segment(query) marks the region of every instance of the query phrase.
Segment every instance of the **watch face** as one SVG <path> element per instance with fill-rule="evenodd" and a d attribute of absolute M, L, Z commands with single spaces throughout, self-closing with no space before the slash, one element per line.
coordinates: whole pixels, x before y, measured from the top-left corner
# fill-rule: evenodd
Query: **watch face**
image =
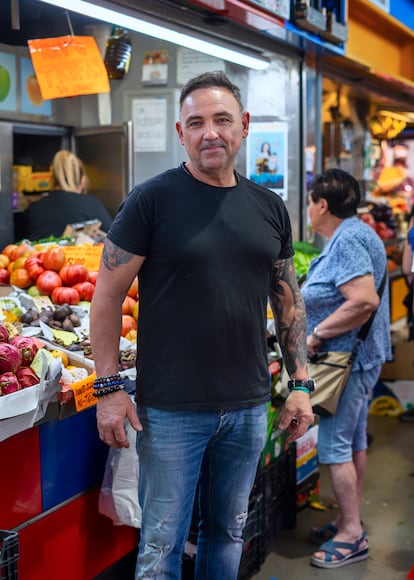
<path fill-rule="evenodd" d="M 296 387 L 303 387 L 309 389 L 310 392 L 314 392 L 315 388 L 315 381 L 312 379 L 292 379 L 288 381 L 288 389 L 291 390 Z"/>

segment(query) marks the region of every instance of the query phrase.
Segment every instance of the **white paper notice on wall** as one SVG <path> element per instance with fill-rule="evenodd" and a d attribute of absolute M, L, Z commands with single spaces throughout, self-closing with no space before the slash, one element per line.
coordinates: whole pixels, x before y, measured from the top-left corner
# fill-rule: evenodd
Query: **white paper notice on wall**
<path fill-rule="evenodd" d="M 225 61 L 193 50 L 181 47 L 177 47 L 177 84 L 183 85 L 192 78 L 203 73 L 212 71 L 225 70 Z"/>
<path fill-rule="evenodd" d="M 134 152 L 165 152 L 167 149 L 167 98 L 163 96 L 151 98 L 140 98 L 132 100 L 132 114 L 134 133 Z"/>

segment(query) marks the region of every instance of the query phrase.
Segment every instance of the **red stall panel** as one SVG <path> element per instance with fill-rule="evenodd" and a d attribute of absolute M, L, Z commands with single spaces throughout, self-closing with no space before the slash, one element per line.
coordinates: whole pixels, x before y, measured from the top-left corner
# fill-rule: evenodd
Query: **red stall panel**
<path fill-rule="evenodd" d="M 110 519 L 97 512 L 99 489 L 94 489 L 19 531 L 20 550 L 19 571 L 19 580 L 90 580 L 135 548 L 138 541 L 138 530 L 127 526 L 114 526 Z"/>
<path fill-rule="evenodd" d="M 39 428 L 34 427 L 0 442 L 0 487 L 1 491 L 0 514 L 0 529 L 10 529 L 42 512 L 41 482 L 40 473 Z"/>

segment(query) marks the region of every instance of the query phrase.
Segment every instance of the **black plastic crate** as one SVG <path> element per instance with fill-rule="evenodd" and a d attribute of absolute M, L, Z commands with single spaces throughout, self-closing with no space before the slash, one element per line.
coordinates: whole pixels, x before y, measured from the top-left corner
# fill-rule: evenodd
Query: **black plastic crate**
<path fill-rule="evenodd" d="M 261 537 L 257 536 L 244 543 L 242 556 L 238 576 L 238 580 L 246 580 L 250 578 L 254 574 L 259 571 L 262 563 L 260 543 L 260 538 Z"/>
<path fill-rule="evenodd" d="M 296 444 L 291 444 L 288 449 L 266 467 L 259 470 L 256 478 L 258 491 L 259 489 L 264 497 L 264 501 L 266 508 L 271 505 L 279 497 L 289 490 L 296 490 Z"/>
<path fill-rule="evenodd" d="M 0 530 L 0 580 L 18 580 L 18 570 L 17 563 L 19 556 L 19 545 L 18 534 L 12 531 Z"/>
<path fill-rule="evenodd" d="M 297 514 L 296 503 L 296 494 L 295 489 L 287 491 L 277 498 L 266 511 L 265 518 L 264 531 L 270 530 L 272 538 L 276 538 L 280 533 L 287 529 L 292 529 L 296 527 L 296 518 Z"/>
<path fill-rule="evenodd" d="M 250 499 L 249 510 L 247 519 L 245 527 L 243 530 L 243 539 L 245 543 L 249 542 L 253 538 L 261 535 L 262 531 L 263 522 L 264 514 L 264 499 L 262 494 L 257 496 Z"/>

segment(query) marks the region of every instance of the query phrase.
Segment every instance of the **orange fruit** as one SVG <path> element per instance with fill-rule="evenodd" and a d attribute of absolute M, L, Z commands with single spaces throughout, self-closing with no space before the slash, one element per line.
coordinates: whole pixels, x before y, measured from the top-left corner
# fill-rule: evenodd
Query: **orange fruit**
<path fill-rule="evenodd" d="M 18 258 L 22 256 L 27 256 L 33 251 L 31 247 L 32 246 L 30 246 L 24 242 L 23 242 L 15 248 L 11 253 L 9 257 L 10 257 L 11 261 L 15 261 Z"/>
<path fill-rule="evenodd" d="M 136 301 L 132 308 L 131 314 L 135 320 L 138 320 L 139 304 L 139 303 L 140 302 Z"/>
<path fill-rule="evenodd" d="M 14 261 L 10 263 L 11 269 L 11 271 L 15 270 L 18 268 L 24 268 L 24 267 L 26 260 L 26 256 L 21 256 Z"/>
<path fill-rule="evenodd" d="M 136 300 L 138 296 L 138 277 L 136 276 L 133 281 L 127 293 L 127 295 L 135 299 Z"/>
<path fill-rule="evenodd" d="M 12 260 L 11 255 L 14 250 L 18 247 L 16 244 L 9 244 L 2 250 L 2 254 L 6 255 L 10 260 Z"/>
<path fill-rule="evenodd" d="M 122 306 L 122 314 L 129 314 L 129 316 L 132 312 L 132 309 L 136 301 L 131 297 L 127 295 L 124 300 Z"/>
<path fill-rule="evenodd" d="M 10 284 L 18 287 L 24 289 L 29 287 L 32 285 L 32 281 L 26 269 L 24 268 L 17 268 L 11 272 L 10 277 Z"/>
<path fill-rule="evenodd" d="M 123 314 L 122 317 L 122 325 L 121 334 L 124 338 L 128 332 L 132 330 L 136 330 L 137 328 L 137 324 L 133 317 L 132 316 L 127 314 Z"/>

